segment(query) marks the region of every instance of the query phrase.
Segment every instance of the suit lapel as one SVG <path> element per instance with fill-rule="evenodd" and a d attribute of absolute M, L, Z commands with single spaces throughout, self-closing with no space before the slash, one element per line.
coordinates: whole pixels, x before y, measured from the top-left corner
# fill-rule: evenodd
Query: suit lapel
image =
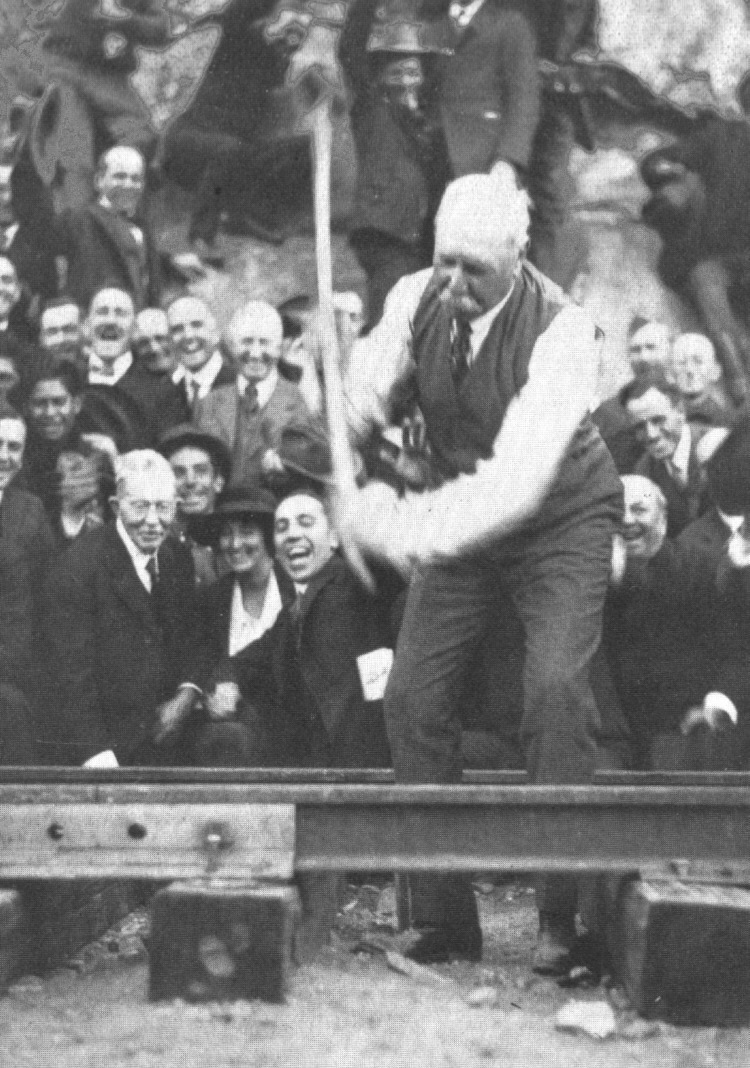
<path fill-rule="evenodd" d="M 149 595 L 136 573 L 135 567 L 113 523 L 107 530 L 110 569 L 109 578 L 112 588 L 120 600 L 129 608 L 131 612 L 153 627 L 155 623 Z"/>
<path fill-rule="evenodd" d="M 141 288 L 141 281 L 139 268 L 141 251 L 135 240 L 129 227 L 126 223 L 110 211 L 97 204 L 92 204 L 89 209 L 91 214 L 106 237 L 127 271 L 134 293 L 138 293 Z"/>

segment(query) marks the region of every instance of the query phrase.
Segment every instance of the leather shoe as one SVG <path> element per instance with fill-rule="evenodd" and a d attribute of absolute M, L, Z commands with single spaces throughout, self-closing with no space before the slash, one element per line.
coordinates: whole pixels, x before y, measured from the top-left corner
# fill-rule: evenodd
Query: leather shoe
<path fill-rule="evenodd" d="M 571 966 L 571 952 L 576 939 L 575 920 L 573 916 L 551 916 L 540 913 L 538 938 L 532 962 L 532 970 L 537 974 L 549 976 L 560 976 L 567 975 Z"/>
<path fill-rule="evenodd" d="M 476 962 L 482 961 L 482 938 L 480 930 L 454 931 L 447 928 L 435 927 L 422 929 L 418 939 L 403 955 L 409 959 L 419 964 L 443 963 L 455 959 Z"/>

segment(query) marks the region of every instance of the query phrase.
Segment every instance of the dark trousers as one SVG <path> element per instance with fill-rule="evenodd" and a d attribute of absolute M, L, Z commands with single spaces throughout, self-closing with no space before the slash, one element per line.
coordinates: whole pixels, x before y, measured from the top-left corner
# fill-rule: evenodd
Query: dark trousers
<path fill-rule="evenodd" d="M 588 244 L 584 227 L 571 218 L 570 206 L 575 193 L 575 183 L 569 171 L 569 158 L 575 140 L 573 122 L 566 109 L 547 100 L 535 135 L 528 175 L 528 190 L 532 203 L 529 238 L 529 260 L 540 270 L 567 291 L 588 260 Z"/>
<path fill-rule="evenodd" d="M 600 642 L 603 606 L 610 571 L 613 518 L 608 506 L 522 539 L 517 538 L 473 559 L 426 568 L 415 578 L 409 592 L 394 665 L 385 696 L 385 714 L 397 782 L 458 783 L 462 771 L 459 705 L 466 682 L 466 670 L 484 636 L 499 592 L 511 596 L 525 631 L 524 705 L 520 731 L 528 773 L 536 783 L 585 783 L 591 780 L 596 762 L 599 717 L 590 682 L 589 667 Z M 412 909 L 415 925 L 477 926 L 476 907 L 468 880 L 460 876 L 412 879 Z M 567 876 L 544 880 L 537 901 L 540 911 L 560 913 L 575 907 L 575 881 Z"/>

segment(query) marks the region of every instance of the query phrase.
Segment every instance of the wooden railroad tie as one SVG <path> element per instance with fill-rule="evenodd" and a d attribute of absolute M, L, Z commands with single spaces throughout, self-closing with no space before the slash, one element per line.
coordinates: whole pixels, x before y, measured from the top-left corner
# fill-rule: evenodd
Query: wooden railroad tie
<path fill-rule="evenodd" d="M 620 976 L 637 1007 L 644 1013 L 694 1018 L 697 1012 L 716 1024 L 723 980 L 718 956 L 726 959 L 727 931 L 734 931 L 734 945 L 750 947 L 750 892 L 740 888 L 750 885 L 750 774 L 607 775 L 592 786 L 532 786 L 519 773 L 484 773 L 452 786 L 393 784 L 387 772 L 233 771 L 130 769 L 120 772 L 46 768 L 0 770 L 0 878 L 4 880 L 177 880 L 154 899 L 150 996 L 204 999 L 247 997 L 283 998 L 301 906 L 292 879 L 317 889 L 308 898 L 318 902 L 303 919 L 322 936 L 331 920 L 334 880 L 344 872 L 481 871 L 601 873 L 625 882 L 626 890 L 610 895 L 608 924 Z M 740 949 L 727 972 L 733 999 L 732 1019 L 750 1019 L 750 950 Z M 684 933 L 710 924 L 718 954 L 707 953 L 705 939 L 691 940 Z M 12 941 L 12 924 L 3 926 L 0 906 L 0 958 Z M 705 976 L 714 1000 L 695 1001 L 701 974 Z M 675 980 L 690 971 L 699 978 L 689 989 Z"/>

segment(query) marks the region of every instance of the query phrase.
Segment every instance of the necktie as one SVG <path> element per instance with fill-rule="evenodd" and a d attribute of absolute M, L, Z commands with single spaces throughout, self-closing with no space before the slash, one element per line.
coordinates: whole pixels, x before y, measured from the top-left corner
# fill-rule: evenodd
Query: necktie
<path fill-rule="evenodd" d="M 196 402 L 199 390 L 199 383 L 193 378 L 185 380 L 185 385 L 188 403 L 189 406 L 192 410 Z"/>
<path fill-rule="evenodd" d="M 159 575 L 158 568 L 155 556 L 150 556 L 146 565 L 146 570 L 150 577 L 151 583 L 151 596 L 157 595 L 159 583 Z"/>
<path fill-rule="evenodd" d="M 163 633 L 165 622 L 165 614 L 163 609 L 162 596 L 162 586 L 157 561 L 155 556 L 151 556 L 147 563 L 146 568 L 151 580 L 151 603 L 155 620 L 159 631 Z"/>
<path fill-rule="evenodd" d="M 292 632 L 294 637 L 295 649 L 299 652 L 301 642 L 302 620 L 302 603 L 303 593 L 297 590 L 295 596 L 295 600 L 289 607 L 289 612 L 292 623 Z"/>
<path fill-rule="evenodd" d="M 470 367 L 472 329 L 470 323 L 463 319 L 454 319 L 452 326 L 451 349 L 450 355 L 451 369 L 454 381 L 457 387 L 460 386 Z"/>
<path fill-rule="evenodd" d="M 242 396 L 241 401 L 241 406 L 246 413 L 252 413 L 257 409 L 258 401 L 258 396 L 257 387 L 252 383 L 248 383 Z"/>

